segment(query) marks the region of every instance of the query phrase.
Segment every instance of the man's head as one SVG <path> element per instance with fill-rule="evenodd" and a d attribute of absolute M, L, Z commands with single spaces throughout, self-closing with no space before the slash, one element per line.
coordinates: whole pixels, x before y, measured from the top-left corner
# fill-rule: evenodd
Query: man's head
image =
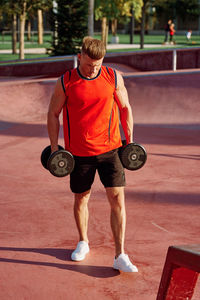
<path fill-rule="evenodd" d="M 85 37 L 83 40 L 82 46 L 81 53 L 84 54 L 88 55 L 91 59 L 97 60 L 101 59 L 105 56 L 106 52 L 105 46 L 104 45 L 102 41 L 88 36 L 89 37 Z"/>
<path fill-rule="evenodd" d="M 106 50 L 102 41 L 97 39 L 94 39 L 90 37 L 84 37 L 81 52 L 78 56 L 79 62 L 79 69 L 82 75 L 87 78 L 91 79 L 97 76 L 102 64 L 106 51 Z"/>

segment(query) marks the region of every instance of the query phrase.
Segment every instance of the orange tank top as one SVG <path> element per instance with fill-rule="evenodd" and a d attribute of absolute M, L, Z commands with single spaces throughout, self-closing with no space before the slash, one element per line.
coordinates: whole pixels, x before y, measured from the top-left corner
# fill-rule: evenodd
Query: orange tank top
<path fill-rule="evenodd" d="M 81 75 L 78 68 L 66 72 L 61 78 L 61 80 L 66 97 L 66 101 L 63 110 L 63 125 L 65 145 L 66 150 L 70 151 L 73 155 L 80 156 L 93 156 L 108 152 L 121 146 L 121 139 L 119 125 L 119 116 L 117 103 L 114 99 L 114 93 L 116 86 L 116 74 L 113 69 L 102 66 L 96 78 L 88 79 Z"/>

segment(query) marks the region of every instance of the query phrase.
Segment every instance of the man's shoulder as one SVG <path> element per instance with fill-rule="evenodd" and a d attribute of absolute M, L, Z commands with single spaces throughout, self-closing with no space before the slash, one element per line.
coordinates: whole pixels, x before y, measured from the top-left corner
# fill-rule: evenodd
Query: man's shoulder
<path fill-rule="evenodd" d="M 67 69 L 63 75 L 61 76 L 67 77 L 65 76 L 71 77 L 72 74 L 76 72 L 76 68 L 72 68 L 74 69 Z"/>
<path fill-rule="evenodd" d="M 109 72 L 110 71 L 114 72 L 114 69 L 112 67 L 104 65 L 102 65 L 102 69 L 105 71 Z"/>
<path fill-rule="evenodd" d="M 61 75 L 61 80 L 66 84 L 70 82 L 72 78 L 77 75 L 77 71 L 75 67 L 74 69 L 70 69 L 66 70 L 66 71 L 65 73 Z"/>
<path fill-rule="evenodd" d="M 117 83 L 117 74 L 115 69 L 111 67 L 107 66 L 102 66 L 102 72 L 105 76 L 106 80 L 110 81 L 115 87 L 116 89 Z"/>
<path fill-rule="evenodd" d="M 111 76 L 111 77 L 116 76 L 116 70 L 113 68 L 109 66 L 102 65 L 102 71 L 107 74 Z"/>

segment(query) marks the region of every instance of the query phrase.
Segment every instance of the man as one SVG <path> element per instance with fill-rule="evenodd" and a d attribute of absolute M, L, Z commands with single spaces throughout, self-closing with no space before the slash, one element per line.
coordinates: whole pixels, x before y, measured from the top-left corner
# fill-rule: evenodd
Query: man
<path fill-rule="evenodd" d="M 126 218 L 124 195 L 125 178 L 123 168 L 118 155 L 118 148 L 122 145 L 119 128 L 118 107 L 119 109 L 121 123 L 128 143 L 132 142 L 133 128 L 133 122 L 132 111 L 130 106 L 126 89 L 121 75 L 112 69 L 102 66 L 103 61 L 106 51 L 102 41 L 89 37 L 85 37 L 83 41 L 81 53 L 78 54 L 79 66 L 71 71 L 66 72 L 62 77 L 58 79 L 49 107 L 48 116 L 48 130 L 52 152 L 58 150 L 59 116 L 63 110 L 63 123 L 65 144 L 65 148 L 73 154 L 75 161 L 75 167 L 73 171 L 70 175 L 70 187 L 74 195 L 74 214 L 80 239 L 75 250 L 71 256 L 72 260 L 77 261 L 83 260 L 89 251 L 89 242 L 87 233 L 88 223 L 88 202 L 90 197 L 91 187 L 94 180 L 96 170 L 98 171 L 100 178 L 106 190 L 107 197 L 111 207 L 111 226 L 115 243 L 115 248 L 114 269 L 121 270 L 127 272 L 138 272 L 137 267 L 132 264 L 127 256 L 124 252 L 124 245 Z"/>
<path fill-rule="evenodd" d="M 171 23 L 170 28 L 170 44 L 175 44 L 174 37 L 175 32 L 176 32 L 175 28 L 175 24 L 173 23 Z"/>
<path fill-rule="evenodd" d="M 167 44 L 170 36 L 170 27 L 172 23 L 172 21 L 173 20 L 169 19 L 165 27 L 165 35 L 164 44 Z"/>

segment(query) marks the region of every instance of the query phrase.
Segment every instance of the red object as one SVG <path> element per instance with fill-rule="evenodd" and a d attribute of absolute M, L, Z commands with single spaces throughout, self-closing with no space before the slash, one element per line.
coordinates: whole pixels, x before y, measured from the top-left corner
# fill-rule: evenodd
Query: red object
<path fill-rule="evenodd" d="M 189 245 L 187 246 L 176 246 L 178 247 L 173 246 L 169 247 L 163 272 L 158 293 L 157 300 L 174 300 L 183 299 L 188 300 L 192 299 L 193 294 L 200 270 L 200 245 Z"/>
<path fill-rule="evenodd" d="M 101 71 L 95 79 L 89 79 L 82 77 L 80 73 L 75 69 L 72 70 L 70 80 L 68 83 L 68 71 L 64 77 L 63 83 L 66 91 L 67 102 L 66 100 L 66 105 L 63 110 L 63 119 L 65 143 L 65 148 L 74 155 L 81 156 L 88 156 L 97 155 L 108 152 L 121 146 L 121 139 L 119 127 L 119 122 L 118 107 L 113 96 L 116 84 L 115 74 L 112 69 L 102 66 Z"/>

